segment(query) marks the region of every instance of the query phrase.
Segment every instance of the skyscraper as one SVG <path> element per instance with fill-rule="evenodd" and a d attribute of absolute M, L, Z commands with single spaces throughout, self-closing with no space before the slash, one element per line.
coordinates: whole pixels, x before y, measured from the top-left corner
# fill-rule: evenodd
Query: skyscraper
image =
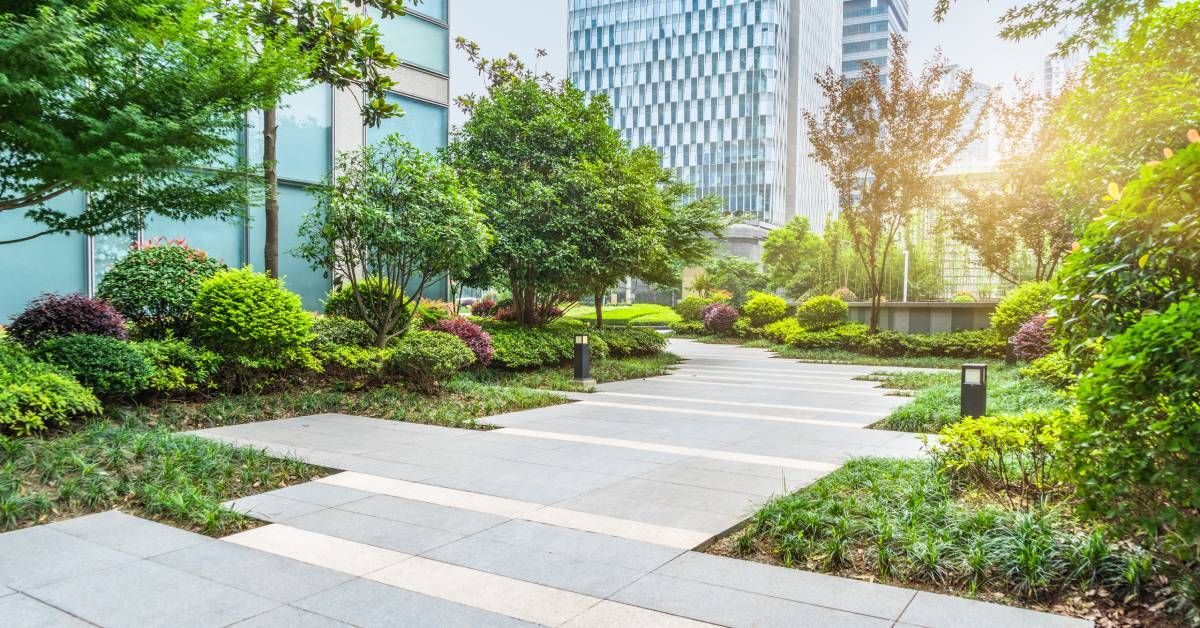
<path fill-rule="evenodd" d="M 909 24 L 909 11 L 908 0 L 843 0 L 842 47 L 842 72 L 848 78 L 855 78 L 861 75 L 863 63 L 869 62 L 881 68 L 886 77 L 889 63 L 889 41 L 892 34 L 907 36 Z"/>
<path fill-rule="evenodd" d="M 606 93 L 613 104 L 613 124 L 632 145 L 651 145 L 662 153 L 664 164 L 697 186 L 699 194 L 722 196 L 728 211 L 743 214 L 748 220 L 782 224 L 799 210 L 823 218 L 833 198 L 826 175 L 809 157 L 800 111 L 821 106 L 811 77 L 827 67 L 838 67 L 839 0 L 570 0 L 569 19 L 570 75 L 576 85 L 590 94 Z"/>

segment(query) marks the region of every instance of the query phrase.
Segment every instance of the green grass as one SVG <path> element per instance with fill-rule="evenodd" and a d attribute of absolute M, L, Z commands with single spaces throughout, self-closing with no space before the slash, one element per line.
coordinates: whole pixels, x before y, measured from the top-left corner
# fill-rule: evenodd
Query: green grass
<path fill-rule="evenodd" d="M 938 432 L 943 426 L 960 420 L 960 373 L 951 373 L 922 375 L 904 374 L 900 375 L 890 374 L 881 378 L 885 387 L 912 390 L 916 391 L 913 401 L 896 409 L 875 426 L 881 429 L 914 432 Z M 987 413 L 992 414 L 1015 414 L 1027 411 L 1069 408 L 1072 403 L 1070 397 L 1041 381 L 1020 377 L 1018 369 L 995 363 L 989 369 L 987 396 Z"/>
<path fill-rule="evenodd" d="M 528 371 L 506 371 L 490 370 L 482 372 L 468 373 L 459 376 L 470 378 L 477 382 L 487 384 L 498 384 L 504 386 L 565 391 L 586 392 L 586 388 L 574 381 L 572 366 L 564 367 L 549 367 Z M 641 357 L 611 358 L 591 363 L 591 375 L 599 383 L 659 376 L 669 372 L 669 367 L 682 361 L 678 356 L 667 352 L 663 352 L 653 356 Z"/>
<path fill-rule="evenodd" d="M 306 481 L 328 474 L 327 470 L 294 460 L 274 458 L 258 451 L 135 424 L 119 425 L 95 422 L 74 433 L 52 437 L 0 438 L 0 532 L 117 507 L 126 511 L 208 534 L 223 535 L 258 524 L 220 505 L 225 500 Z"/>
<path fill-rule="evenodd" d="M 720 344 L 735 343 L 746 347 L 767 349 L 777 353 L 780 357 L 809 362 L 886 366 L 957 369 L 964 363 L 972 361 L 959 358 L 933 357 L 902 357 L 890 358 L 869 356 L 837 349 L 801 349 L 763 339 L 759 339 L 739 342 L 735 339 L 708 337 L 701 337 L 700 341 Z"/>
<path fill-rule="evenodd" d="M 748 526 L 716 547 L 717 552 L 750 556 L 810 570 L 967 593 L 989 592 L 1006 600 L 1045 602 L 1067 597 L 1109 596 L 1140 595 L 1151 576 L 1151 561 L 1144 552 L 1107 541 L 1100 532 L 1081 526 L 1066 506 L 1047 503 L 1009 508 L 978 495 L 956 494 L 931 461 L 859 458 L 802 490 L 770 502 L 754 515 Z"/>
<path fill-rule="evenodd" d="M 631 305 L 609 305 L 603 307 L 603 322 L 605 326 L 623 326 L 627 325 L 648 326 L 665 326 L 683 319 L 668 306 L 653 304 L 633 304 Z M 595 322 L 595 311 L 593 306 L 577 305 L 566 312 L 567 317 L 590 322 Z"/>

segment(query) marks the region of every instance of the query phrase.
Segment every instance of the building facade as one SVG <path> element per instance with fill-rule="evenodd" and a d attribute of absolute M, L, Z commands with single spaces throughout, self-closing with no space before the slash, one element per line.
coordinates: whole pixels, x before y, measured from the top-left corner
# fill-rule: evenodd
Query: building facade
<path fill-rule="evenodd" d="M 449 73 L 448 0 L 425 0 L 402 16 L 380 22 L 384 45 L 405 62 L 393 72 L 397 87 L 388 97 L 405 111 L 402 117 L 385 120 L 377 128 L 364 127 L 354 94 L 318 84 L 284 99 L 278 113 L 278 157 L 280 220 L 280 271 L 289 289 L 300 294 L 307 309 L 318 310 L 331 280 L 288 252 L 297 244 L 297 230 L 305 215 L 315 207 L 307 189 L 330 175 L 336 153 L 356 149 L 396 132 L 426 151 L 444 147 L 448 139 Z M 0 245 L 0 324 L 20 312 L 30 300 L 45 292 L 94 294 L 104 273 L 138 241 L 182 239 L 233 266 L 263 267 L 263 206 L 258 202 L 247 207 L 244 219 L 237 221 L 204 220 L 183 222 L 150 216 L 139 232 L 118 236 L 52 235 L 17 244 Z M 262 115 L 249 115 L 239 151 L 251 162 L 262 159 Z M 28 232 L 32 228 L 18 212 L 0 213 L 0 233 Z M 69 193 L 55 199 L 51 205 L 63 211 L 82 210 L 88 198 L 81 193 Z M 444 298 L 436 289 L 427 292 L 431 298 Z"/>
<path fill-rule="evenodd" d="M 852 79 L 861 76 L 863 63 L 870 63 L 881 68 L 886 78 L 890 64 L 889 41 L 892 35 L 907 36 L 909 28 L 909 9 L 908 0 L 844 0 L 842 8 L 842 19 L 841 65 L 843 74 Z"/>
<path fill-rule="evenodd" d="M 664 165 L 678 172 L 682 179 L 696 185 L 699 194 L 721 196 L 727 212 L 741 214 L 747 221 L 781 225 L 796 213 L 798 205 L 824 216 L 828 208 L 813 208 L 834 198 L 824 173 L 808 157 L 799 111 L 819 106 L 809 85 L 812 76 L 829 66 L 838 67 L 839 0 L 569 0 L 570 76 L 575 85 L 590 94 L 606 94 L 613 106 L 612 123 L 633 146 L 649 145 L 661 152 Z"/>

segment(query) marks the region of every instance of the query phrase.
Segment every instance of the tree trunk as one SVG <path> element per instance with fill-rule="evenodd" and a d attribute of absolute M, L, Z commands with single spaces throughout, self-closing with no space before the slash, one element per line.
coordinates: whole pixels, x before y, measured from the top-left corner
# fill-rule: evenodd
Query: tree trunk
<path fill-rule="evenodd" d="M 603 325 L 603 293 L 598 293 L 594 295 L 594 304 L 596 317 L 595 320 L 595 326 L 597 329 L 601 329 Z"/>
<path fill-rule="evenodd" d="M 274 105 L 263 110 L 263 160 L 266 195 L 264 228 L 265 232 L 264 257 L 264 270 L 269 276 L 277 278 L 279 274 L 279 224 L 278 179 L 276 161 L 277 135 L 277 110 Z"/>
<path fill-rule="evenodd" d="M 870 319 L 869 333 L 875 333 L 878 329 L 881 310 L 881 295 L 879 289 L 875 287 L 875 294 L 872 299 L 872 303 Z"/>

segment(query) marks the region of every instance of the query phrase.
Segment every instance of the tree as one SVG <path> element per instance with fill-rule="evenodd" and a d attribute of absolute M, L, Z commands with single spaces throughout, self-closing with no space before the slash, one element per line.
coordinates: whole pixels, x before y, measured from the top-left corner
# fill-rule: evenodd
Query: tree
<path fill-rule="evenodd" d="M 1076 25 L 1076 30 L 1057 45 L 1056 54 L 1065 55 L 1082 48 L 1087 49 L 1093 48 L 1111 38 L 1125 18 L 1136 18 L 1153 10 L 1162 4 L 1162 0 L 1034 0 L 1026 4 L 1008 9 L 999 20 L 1001 27 L 1000 36 L 1005 39 L 1017 41 L 1036 37 L 1044 34 L 1063 24 Z M 934 16 L 937 21 L 941 21 L 949 11 L 954 0 L 936 0 Z"/>
<path fill-rule="evenodd" d="M 979 115 L 972 116 L 973 104 L 968 96 L 973 84 L 971 72 L 957 71 L 940 54 L 927 63 L 917 77 L 907 68 L 907 43 L 893 35 L 887 81 L 875 64 L 864 64 L 862 78 L 850 82 L 831 67 L 816 79 L 827 100 L 820 112 L 804 111 L 815 159 L 829 170 L 855 253 L 865 267 L 872 296 L 871 331 L 878 328 L 887 264 L 898 232 L 905 225 L 916 206 L 929 201 L 935 189 L 933 177 L 976 137 Z"/>
<path fill-rule="evenodd" d="M 395 82 L 385 71 L 398 67 L 401 61 L 380 44 L 378 27 L 371 18 L 336 0 L 242 0 L 241 10 L 252 12 L 256 19 L 253 29 L 253 36 L 261 42 L 260 53 L 266 55 L 278 54 L 280 47 L 295 48 L 305 54 L 304 77 L 314 83 L 327 83 L 340 90 L 347 90 L 356 97 L 362 92 L 359 103 L 365 126 L 376 126 L 382 119 L 403 114 L 396 105 L 388 102 L 385 96 Z M 302 84 L 285 85 L 263 108 L 263 163 L 266 194 L 264 226 L 264 269 L 269 276 L 277 277 L 279 270 L 279 220 L 277 158 L 277 111 L 281 97 L 303 88 Z M 385 20 L 403 14 L 403 0 L 352 0 L 354 8 L 373 7 Z"/>
<path fill-rule="evenodd" d="M 1051 182 L 1053 170 L 1048 160 L 1061 141 L 1054 118 L 1054 99 L 1033 92 L 1028 82 L 1018 83 L 1016 97 L 1010 100 L 998 99 L 993 102 L 1002 137 L 1001 157 L 997 178 L 979 182 L 961 178 L 955 186 L 963 200 L 949 207 L 948 218 L 955 238 L 977 252 L 982 266 L 1006 282 L 1017 285 L 1025 281 L 1044 281 L 1051 278 L 1074 243 L 1074 230 L 1065 210 L 1069 200 L 1054 192 Z"/>
<path fill-rule="evenodd" d="M 31 221 L 41 225 L 30 232 L 0 234 L 0 244 L 26 241 L 51 233 L 130 234 L 141 228 L 147 216 L 155 214 L 177 219 L 241 217 L 250 190 L 248 172 L 229 163 L 237 147 L 236 134 L 242 127 L 245 113 L 299 78 L 292 66 L 296 51 L 283 44 L 269 54 L 257 54 L 246 32 L 251 17 L 232 8 L 222 20 L 209 19 L 216 0 L 111 0 L 101 3 L 76 0 L 6 2 L 0 16 L 0 213 L 24 210 Z M 52 209 L 47 203 L 72 191 L 90 193 L 86 210 L 77 214 Z"/>
<path fill-rule="evenodd" d="M 308 216 L 301 228 L 302 243 L 296 251 L 315 268 L 333 273 L 349 282 L 359 314 L 375 334 L 379 348 L 407 331 L 410 310 L 416 306 L 430 282 L 451 270 L 468 266 L 483 257 L 491 236 L 478 209 L 478 194 L 462 183 L 452 168 L 394 135 L 375 145 L 341 155 L 331 184 L 317 190 L 318 210 Z M 374 294 L 382 294 L 384 298 L 365 298 L 359 288 L 368 282 Z"/>
<path fill-rule="evenodd" d="M 497 237 L 486 261 L 487 274 L 511 287 L 515 319 L 522 325 L 540 324 L 555 316 L 558 309 L 576 300 L 586 287 L 586 273 L 596 267 L 589 244 L 596 228 L 614 228 L 595 221 L 596 185 L 604 185 L 603 164 L 619 161 L 624 143 L 608 122 L 611 110 L 605 96 L 589 99 L 572 85 L 531 71 L 515 56 L 492 60 L 481 58 L 477 47 L 461 38 L 456 45 L 466 52 L 488 83 L 486 95 L 458 98 L 459 105 L 472 116 L 455 134 L 447 152 L 465 179 L 481 192 L 483 209 Z"/>
<path fill-rule="evenodd" d="M 728 291 L 732 296 L 731 300 L 734 305 L 741 306 L 747 298 L 747 294 L 752 291 L 763 291 L 767 289 L 768 281 L 767 276 L 762 273 L 756 263 L 746 259 L 725 255 L 712 260 L 705 268 L 704 275 L 713 287 L 704 292 L 709 292 L 714 289 Z M 693 289 L 699 290 L 694 284 Z"/>
<path fill-rule="evenodd" d="M 782 289 L 793 299 L 799 298 L 817 289 L 825 278 L 820 271 L 828 251 L 822 238 L 811 231 L 807 217 L 796 216 L 782 228 L 771 231 L 763 245 L 762 263 L 771 288 Z"/>

